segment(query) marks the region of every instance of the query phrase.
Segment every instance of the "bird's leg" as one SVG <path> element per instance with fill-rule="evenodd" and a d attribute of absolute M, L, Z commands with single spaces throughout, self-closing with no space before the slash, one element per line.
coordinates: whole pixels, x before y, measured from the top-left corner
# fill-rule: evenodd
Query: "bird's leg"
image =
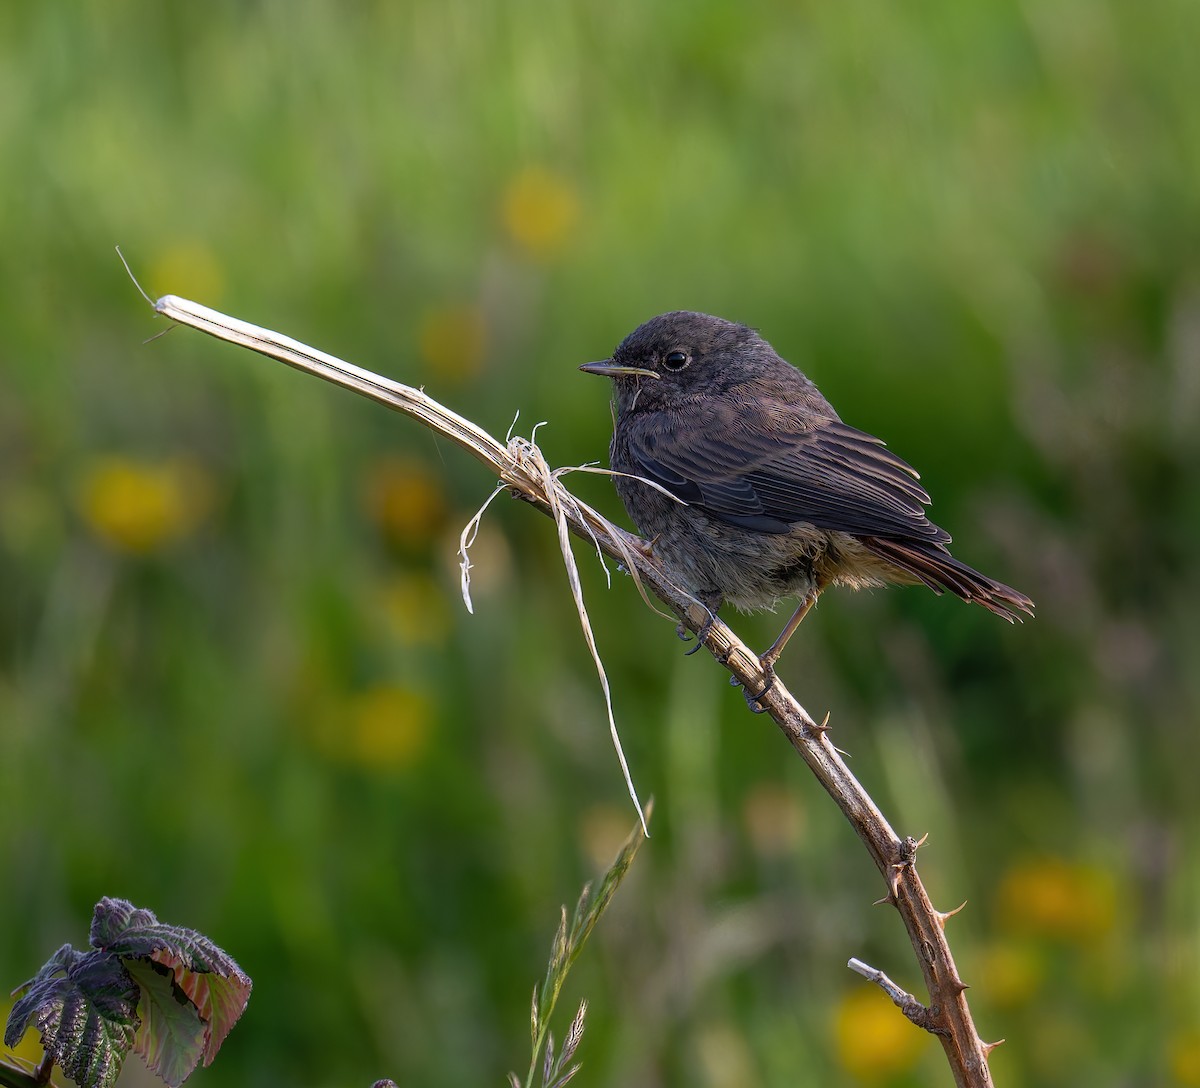
<path fill-rule="evenodd" d="M 772 688 L 776 681 L 775 664 L 781 655 L 786 644 L 797 629 L 815 603 L 821 590 L 821 586 L 814 586 L 801 602 L 774 643 L 759 658 L 759 663 L 767 682 L 762 690 L 755 694 L 745 692 L 746 701 L 754 713 L 763 713 L 766 708 L 759 702 Z"/>
<path fill-rule="evenodd" d="M 774 674 L 773 666 L 781 655 L 785 646 L 816 602 L 820 590 L 814 589 L 801 602 L 779 636 L 767 651 L 760 658 L 760 666 L 767 672 Z"/>

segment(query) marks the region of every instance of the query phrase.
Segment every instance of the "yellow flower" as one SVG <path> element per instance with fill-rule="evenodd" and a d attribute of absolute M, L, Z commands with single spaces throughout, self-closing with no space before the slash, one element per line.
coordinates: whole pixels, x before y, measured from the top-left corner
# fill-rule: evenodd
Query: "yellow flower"
<path fill-rule="evenodd" d="M 1042 958 L 1035 947 L 1022 943 L 1006 942 L 994 946 L 984 951 L 978 970 L 978 984 L 980 991 L 999 1006 L 1015 1007 L 1028 1003 L 1040 990 L 1045 972 Z"/>
<path fill-rule="evenodd" d="M 1168 1052 L 1172 1082 L 1184 1088 L 1200 1088 L 1200 1031 L 1190 1030 L 1176 1036 L 1168 1042 Z"/>
<path fill-rule="evenodd" d="M 997 894 L 997 907 L 1000 923 L 1013 932 L 1028 933 L 1086 945 L 1111 931 L 1117 916 L 1116 887 L 1112 874 L 1096 867 L 1059 858 L 1038 858 L 1020 861 L 1009 869 L 1002 879 Z"/>
<path fill-rule="evenodd" d="M 542 167 L 530 166 L 520 171 L 509 183 L 502 200 L 502 216 L 505 227 L 515 243 L 535 259 L 548 259 L 563 250 L 568 243 L 579 214 L 579 202 L 574 189 L 565 178 Z"/>
<path fill-rule="evenodd" d="M 408 548 L 424 548 L 439 535 L 446 516 L 445 502 L 439 485 L 424 463 L 418 460 L 398 457 L 386 457 L 375 463 L 368 472 L 363 491 L 366 511 L 391 543 Z"/>
<path fill-rule="evenodd" d="M 112 549 L 126 553 L 143 555 L 158 551 L 189 535 L 202 523 L 211 508 L 214 492 L 211 476 L 200 466 L 187 458 L 175 458 L 157 464 L 120 456 L 99 457 L 85 468 L 80 480 L 77 498 L 81 516 L 93 534 Z"/>
<path fill-rule="evenodd" d="M 928 1042 L 929 1036 L 913 1025 L 885 994 L 873 987 L 860 986 L 847 992 L 835 1011 L 834 1028 L 836 1051 L 840 1064 L 852 1075 L 867 1082 L 882 1082 L 909 1070 L 915 1065 Z"/>
<path fill-rule="evenodd" d="M 434 708 L 426 695 L 410 689 L 391 685 L 382 685 L 359 694 L 350 703 L 343 755 L 365 767 L 392 770 L 406 768 L 418 761 L 427 746 Z"/>
<path fill-rule="evenodd" d="M 461 382 L 472 377 L 478 372 L 485 353 L 486 337 L 483 317 L 477 306 L 461 305 L 431 310 L 423 316 L 418 332 L 418 348 L 421 357 L 433 374 L 453 382 Z"/>
<path fill-rule="evenodd" d="M 224 277 L 221 269 L 211 250 L 203 242 L 183 240 L 160 252 L 150 266 L 147 289 L 150 294 L 175 294 L 212 304 L 222 295 Z"/>

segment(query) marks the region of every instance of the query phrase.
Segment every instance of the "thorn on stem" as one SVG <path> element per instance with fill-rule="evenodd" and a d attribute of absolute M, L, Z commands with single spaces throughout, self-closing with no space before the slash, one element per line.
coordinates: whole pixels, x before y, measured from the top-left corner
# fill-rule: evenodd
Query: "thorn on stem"
<path fill-rule="evenodd" d="M 951 918 L 963 910 L 968 903 L 965 899 L 959 906 L 949 911 L 943 912 L 936 912 L 935 916 L 940 927 L 944 930 L 946 922 Z"/>
<path fill-rule="evenodd" d="M 993 1042 L 982 1044 L 982 1048 L 985 1058 L 989 1056 L 993 1050 L 994 1050 L 1006 1041 L 1003 1037 Z"/>

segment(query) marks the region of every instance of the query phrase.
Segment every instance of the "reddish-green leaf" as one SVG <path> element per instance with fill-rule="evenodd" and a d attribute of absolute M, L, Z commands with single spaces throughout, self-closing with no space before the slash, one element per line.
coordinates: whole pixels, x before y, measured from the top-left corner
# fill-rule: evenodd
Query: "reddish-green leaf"
<path fill-rule="evenodd" d="M 170 969 L 178 988 L 192 1003 L 205 1028 L 204 1065 L 210 1064 L 231 1029 L 244 1010 L 251 991 L 251 981 L 233 959 L 206 937 L 194 930 L 160 923 L 151 911 L 136 908 L 125 900 L 106 898 L 97 903 L 91 930 L 92 944 L 124 959 L 149 959 Z"/>

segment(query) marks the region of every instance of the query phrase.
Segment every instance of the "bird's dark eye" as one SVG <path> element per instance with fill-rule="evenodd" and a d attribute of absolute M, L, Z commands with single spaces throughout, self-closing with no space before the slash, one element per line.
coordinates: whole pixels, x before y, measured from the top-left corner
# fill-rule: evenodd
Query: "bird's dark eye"
<path fill-rule="evenodd" d="M 680 350 L 676 350 L 668 353 L 663 360 L 663 366 L 670 371 L 679 371 L 685 368 L 690 361 L 688 354 Z"/>

